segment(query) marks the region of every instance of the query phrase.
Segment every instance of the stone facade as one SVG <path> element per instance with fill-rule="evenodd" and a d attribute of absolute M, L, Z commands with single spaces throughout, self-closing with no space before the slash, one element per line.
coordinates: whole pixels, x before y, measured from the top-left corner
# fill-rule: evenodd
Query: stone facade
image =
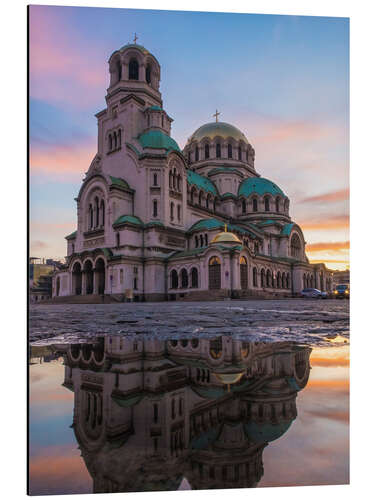
<path fill-rule="evenodd" d="M 159 89 L 160 69 L 158 61 L 143 46 L 130 44 L 114 52 L 109 59 L 110 84 L 106 96 L 107 107 L 96 115 L 98 122 L 98 150 L 86 174 L 77 198 L 77 230 L 67 237 L 66 267 L 54 274 L 52 296 L 109 295 L 138 300 L 163 300 L 263 296 L 291 296 L 310 286 L 330 291 L 333 277 L 323 264 L 310 265 L 305 254 L 305 241 L 301 228 L 289 217 L 289 199 L 277 185 L 261 176 L 255 169 L 255 151 L 242 132 L 232 125 L 222 122 L 213 122 L 202 126 L 189 138 L 183 152 L 170 136 L 172 119 L 164 109 Z"/>

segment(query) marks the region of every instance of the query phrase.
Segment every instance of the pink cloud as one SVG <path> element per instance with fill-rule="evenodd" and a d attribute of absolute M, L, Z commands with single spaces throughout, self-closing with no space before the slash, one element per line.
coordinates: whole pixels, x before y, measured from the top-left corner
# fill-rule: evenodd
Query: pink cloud
<path fill-rule="evenodd" d="M 64 177 L 68 176 L 71 178 L 83 177 L 84 173 L 87 171 L 96 152 L 96 144 L 95 140 L 81 144 L 74 144 L 68 147 L 66 146 L 57 145 L 48 149 L 42 149 L 36 146 L 30 147 L 30 169 L 32 174 L 41 173 L 53 174 Z"/>
<path fill-rule="evenodd" d="M 327 193 L 320 195 L 308 197 L 301 200 L 302 203 L 311 202 L 334 202 L 338 201 L 347 200 L 349 197 L 349 190 L 347 187 L 346 189 L 342 189 L 340 190 Z"/>
<path fill-rule="evenodd" d="M 76 34 L 69 31 L 69 27 L 62 18 L 50 9 L 34 7 L 30 8 L 30 36 L 29 41 L 30 69 L 30 96 L 35 98 L 73 105 L 80 108 L 100 102 L 107 83 L 107 74 L 100 57 L 96 59 L 94 55 L 97 48 L 90 50 L 82 46 L 82 41 L 78 39 Z"/>

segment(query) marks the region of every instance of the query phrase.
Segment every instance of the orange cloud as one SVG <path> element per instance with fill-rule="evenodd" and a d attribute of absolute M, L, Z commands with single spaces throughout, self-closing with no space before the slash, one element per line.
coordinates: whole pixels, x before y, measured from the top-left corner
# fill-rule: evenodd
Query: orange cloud
<path fill-rule="evenodd" d="M 310 357 L 310 361 L 312 366 L 327 367 L 348 367 L 351 361 L 347 358 L 341 357 L 343 358 L 334 357 L 336 358 Z"/>
<path fill-rule="evenodd" d="M 350 248 L 350 243 L 349 241 L 346 241 L 342 242 L 322 242 L 314 243 L 306 245 L 306 251 L 310 253 L 318 252 L 327 250 L 330 251 L 337 251 L 346 250 Z"/>
<path fill-rule="evenodd" d="M 313 389 L 325 389 L 323 390 L 329 389 L 333 390 L 344 391 L 344 392 L 349 391 L 349 380 L 345 379 L 331 380 L 322 380 L 316 379 L 318 380 L 310 380 L 308 383 L 308 388 Z"/>
<path fill-rule="evenodd" d="M 334 202 L 338 201 L 347 200 L 349 197 L 349 190 L 348 188 L 337 191 L 331 192 L 324 194 L 305 198 L 300 201 L 300 203 L 317 202 Z"/>
<path fill-rule="evenodd" d="M 328 218 L 330 217 L 325 218 L 324 216 L 320 216 L 320 218 L 315 218 L 299 222 L 299 226 L 300 225 L 304 231 L 309 230 L 319 230 L 336 229 L 349 228 L 349 215 L 339 215 Z"/>

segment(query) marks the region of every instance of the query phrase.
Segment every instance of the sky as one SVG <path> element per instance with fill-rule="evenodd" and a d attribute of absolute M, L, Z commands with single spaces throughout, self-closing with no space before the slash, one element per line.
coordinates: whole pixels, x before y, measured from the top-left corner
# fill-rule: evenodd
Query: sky
<path fill-rule="evenodd" d="M 108 60 L 113 51 L 132 41 L 136 31 L 139 43 L 153 53 L 161 65 L 161 90 L 164 109 L 174 118 L 171 135 L 183 149 L 188 137 L 202 124 L 213 121 L 213 114 L 218 108 L 221 120 L 232 124 L 242 130 L 255 150 L 255 166 L 260 175 L 275 181 L 289 197 L 291 217 L 304 231 L 310 262 L 325 262 L 330 269 L 346 269 L 349 265 L 349 22 L 347 18 L 339 18 L 192 12 L 75 7 L 30 6 L 29 74 L 30 162 L 30 251 L 32 256 L 62 258 L 67 254 L 65 236 L 76 230 L 76 207 L 75 202 L 83 177 L 96 153 L 97 127 L 95 113 L 105 108 L 105 94 L 109 83 Z"/>

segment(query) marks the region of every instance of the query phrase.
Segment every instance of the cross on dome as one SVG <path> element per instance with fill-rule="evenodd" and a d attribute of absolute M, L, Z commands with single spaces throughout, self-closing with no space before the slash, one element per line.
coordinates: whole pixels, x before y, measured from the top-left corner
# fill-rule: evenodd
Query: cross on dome
<path fill-rule="evenodd" d="M 139 37 L 138 38 L 136 32 L 134 35 L 134 40 L 133 41 L 135 45 L 137 41 Z"/>
<path fill-rule="evenodd" d="M 218 122 L 218 117 L 221 113 L 216 109 L 216 113 L 212 115 L 214 116 L 213 117 L 217 118 L 216 119 L 216 122 Z"/>

